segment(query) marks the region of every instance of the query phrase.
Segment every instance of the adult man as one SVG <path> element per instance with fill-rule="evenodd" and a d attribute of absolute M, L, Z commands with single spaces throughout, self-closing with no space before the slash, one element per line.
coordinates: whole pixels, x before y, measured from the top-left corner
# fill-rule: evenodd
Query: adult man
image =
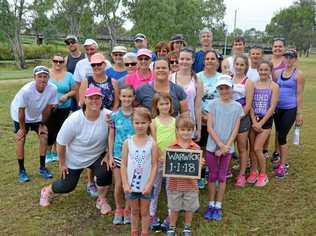
<path fill-rule="evenodd" d="M 204 62 L 205 52 L 211 49 L 212 49 L 213 34 L 212 33 L 208 28 L 203 28 L 200 32 L 199 37 L 200 43 L 202 47 L 203 48 L 199 51 L 195 53 L 195 60 L 193 66 L 193 70 L 197 73 L 201 72 L 204 68 Z"/>
<path fill-rule="evenodd" d="M 24 147 L 26 136 L 29 130 L 34 131 L 38 134 L 39 140 L 39 146 L 40 164 L 39 173 L 44 178 L 52 178 L 53 176 L 49 170 L 45 166 L 45 157 L 47 145 L 47 128 L 45 124 L 54 105 L 58 104 L 57 97 L 57 88 L 52 84 L 48 83 L 49 75 L 49 69 L 43 66 L 36 66 L 33 70 L 34 81 L 29 82 L 21 88 L 14 98 L 11 104 L 11 117 L 14 123 L 14 131 L 16 134 L 16 151 L 19 167 L 19 182 L 27 182 L 29 179 L 24 166 Z"/>
<path fill-rule="evenodd" d="M 135 53 L 137 53 L 139 49 L 148 48 L 148 41 L 145 35 L 141 33 L 139 33 L 135 35 L 134 40 L 134 44 L 135 48 L 132 51 Z M 151 59 L 152 61 L 156 61 L 157 57 L 153 52 Z"/>
<path fill-rule="evenodd" d="M 263 53 L 263 48 L 260 46 L 259 46 L 256 45 L 252 46 L 249 52 L 250 64 L 247 74 L 248 79 L 249 79 L 254 82 L 258 81 L 260 79 L 259 76 L 257 69 L 259 65 L 260 61 L 264 60 L 263 59 L 264 54 Z"/>
<path fill-rule="evenodd" d="M 68 47 L 69 51 L 69 53 L 67 57 L 66 58 L 66 65 L 67 71 L 73 74 L 74 73 L 77 62 L 86 57 L 85 56 L 80 50 L 80 46 L 77 37 L 73 35 L 68 35 L 64 41 Z"/>

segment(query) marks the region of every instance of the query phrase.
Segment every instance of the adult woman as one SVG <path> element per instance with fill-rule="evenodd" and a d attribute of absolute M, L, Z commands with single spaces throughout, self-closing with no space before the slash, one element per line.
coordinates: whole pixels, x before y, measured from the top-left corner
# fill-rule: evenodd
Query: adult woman
<path fill-rule="evenodd" d="M 118 82 L 114 79 L 107 76 L 104 72 L 106 65 L 105 57 L 100 53 L 95 53 L 91 58 L 90 63 L 93 69 L 93 75 L 88 77 L 82 81 L 80 88 L 80 104 L 83 104 L 84 100 L 84 94 L 85 90 L 89 87 L 97 87 L 101 89 L 103 96 L 103 100 L 102 104 L 104 108 L 111 110 L 117 110 L 119 106 L 119 93 Z"/>
<path fill-rule="evenodd" d="M 111 55 L 114 63 L 111 67 L 106 70 L 106 75 L 111 78 L 113 78 L 116 80 L 118 80 L 127 75 L 127 72 L 125 66 L 124 67 L 123 57 L 127 52 L 127 51 L 126 47 L 122 46 L 115 46 L 112 51 Z"/>
<path fill-rule="evenodd" d="M 125 81 L 126 77 L 134 72 L 137 68 L 137 59 L 136 54 L 132 52 L 127 52 L 123 57 L 123 62 L 125 66 L 127 73 L 127 75 L 123 77 L 118 81 L 120 89 L 121 88 L 125 86 Z"/>
<path fill-rule="evenodd" d="M 108 111 L 102 110 L 102 99 L 103 95 L 99 88 L 92 87 L 85 90 L 85 95 L 84 104 L 82 109 L 75 112 L 65 121 L 57 137 L 57 149 L 60 160 L 59 169 L 62 178 L 54 182 L 41 190 L 40 206 L 46 207 L 50 204 L 49 199 L 50 195 L 54 193 L 68 193 L 74 190 L 79 180 L 80 175 L 84 168 L 92 169 L 95 173 L 98 190 L 98 197 L 96 207 L 100 210 L 101 214 L 108 214 L 111 210 L 111 206 L 107 203 L 106 196 L 107 192 L 112 180 L 111 172 L 108 164 L 108 158 L 105 154 L 108 135 L 108 125 L 105 118 Z"/>
<path fill-rule="evenodd" d="M 160 43 L 159 41 L 155 47 L 155 53 L 157 56 L 158 57 L 166 57 L 168 54 L 170 50 L 169 47 L 168 43 L 164 41 L 160 41 Z"/>
<path fill-rule="evenodd" d="M 272 53 L 271 62 L 273 66 L 272 73 L 272 80 L 276 82 L 279 77 L 280 74 L 285 68 L 284 58 L 283 55 L 285 51 L 285 40 L 281 38 L 276 38 L 273 40 L 272 47 Z"/>
<path fill-rule="evenodd" d="M 151 60 L 152 56 L 152 52 L 150 50 L 146 49 L 139 49 L 136 54 L 137 58 L 137 69 L 132 73 L 128 75 L 125 79 L 125 83 L 128 84 L 132 85 L 134 89 L 136 89 L 141 85 L 149 82 L 153 80 L 154 80 L 154 75 L 152 71 L 150 69 Z"/>
<path fill-rule="evenodd" d="M 179 55 L 181 48 L 182 48 L 186 46 L 185 40 L 183 35 L 181 34 L 175 34 L 177 35 L 173 35 L 170 40 L 170 51 L 176 51 Z"/>
<path fill-rule="evenodd" d="M 57 93 L 58 105 L 52 111 L 49 118 L 47 123 L 48 133 L 48 138 L 47 143 L 48 145 L 46 157 L 46 162 L 57 160 L 57 156 L 56 149 L 52 150 L 52 145 L 55 143 L 57 135 L 63 123 L 69 115 L 70 111 L 71 103 L 71 99 L 75 94 L 75 82 L 71 73 L 66 71 L 65 63 L 64 57 L 60 55 L 54 55 L 52 61 L 52 67 L 50 70 L 50 77 L 49 82 L 54 84 L 57 88 Z"/>
<path fill-rule="evenodd" d="M 158 58 L 154 66 L 154 74 L 156 79 L 149 83 L 143 85 L 136 90 L 136 98 L 138 103 L 143 106 L 151 110 L 152 106 L 152 101 L 154 94 L 158 92 L 169 93 L 172 98 L 173 105 L 174 111 L 172 116 L 176 117 L 180 113 L 188 111 L 188 105 L 186 99 L 186 95 L 183 89 L 178 85 L 169 80 L 170 70 L 168 65 L 168 61 L 164 58 Z"/>
<path fill-rule="evenodd" d="M 246 182 L 245 174 L 248 156 L 248 152 L 247 148 L 248 144 L 248 132 L 251 126 L 251 122 L 249 114 L 252 103 L 254 89 L 252 81 L 248 79 L 246 75 L 249 67 L 248 62 L 248 57 L 241 55 L 235 57 L 234 64 L 234 69 L 235 73 L 232 79 L 233 81 L 233 99 L 241 104 L 243 108 L 244 115 L 241 119 L 238 133 L 237 138 L 237 147 L 240 159 L 240 169 L 239 174 L 236 180 L 235 187 L 244 187 Z"/>
<path fill-rule="evenodd" d="M 195 73 L 192 69 L 192 67 L 194 60 L 194 50 L 188 47 L 185 47 L 180 50 L 179 59 L 179 71 L 171 75 L 170 80 L 175 83 L 179 85 L 183 88 L 186 93 L 188 106 L 191 117 L 196 124 L 195 131 L 195 137 L 196 141 L 199 141 L 201 136 L 201 101 L 203 90 L 203 85 L 201 80 L 197 77 Z"/>
<path fill-rule="evenodd" d="M 281 159 L 279 165 L 275 170 L 276 177 L 282 178 L 287 175 L 288 169 L 288 154 L 287 135 L 289 131 L 295 122 L 295 126 L 301 126 L 303 123 L 303 117 L 302 112 L 303 102 L 304 80 L 303 75 L 301 71 L 297 69 L 296 65 L 297 59 L 297 52 L 292 49 L 285 52 L 284 57 L 285 69 L 283 70 L 278 78 L 277 82 L 280 88 L 280 96 L 274 118 L 276 129 L 276 134 L 280 152 Z"/>
<path fill-rule="evenodd" d="M 178 57 L 178 53 L 176 51 L 173 51 L 169 52 L 167 56 L 169 64 L 169 66 L 171 73 L 174 73 L 178 71 L 179 70 Z"/>

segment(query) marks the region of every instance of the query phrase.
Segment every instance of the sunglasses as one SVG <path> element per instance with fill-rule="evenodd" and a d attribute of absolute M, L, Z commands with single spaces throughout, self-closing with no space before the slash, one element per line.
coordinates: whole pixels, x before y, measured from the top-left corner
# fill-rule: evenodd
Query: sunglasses
<path fill-rule="evenodd" d="M 77 42 L 75 41 L 71 40 L 66 42 L 67 45 L 74 44 Z"/>
<path fill-rule="evenodd" d="M 129 63 L 125 63 L 125 66 L 128 67 L 132 66 L 136 66 L 138 64 L 136 62 L 133 62 Z"/>
<path fill-rule="evenodd" d="M 149 61 L 151 59 L 148 57 L 139 57 L 138 60 L 141 61 Z"/>
<path fill-rule="evenodd" d="M 173 60 L 168 62 L 170 63 L 168 64 L 174 65 L 178 64 L 178 61 L 177 60 Z"/>
<path fill-rule="evenodd" d="M 273 42 L 278 41 L 282 41 L 284 43 L 285 42 L 285 38 L 279 37 L 275 37 L 274 39 L 273 37 Z"/>
<path fill-rule="evenodd" d="M 125 55 L 122 53 L 113 53 L 114 57 L 115 56 L 123 57 Z"/>
<path fill-rule="evenodd" d="M 94 63 L 90 65 L 94 68 L 95 67 L 99 67 L 103 65 L 103 62 L 99 63 Z"/>
<path fill-rule="evenodd" d="M 53 63 L 58 64 L 63 64 L 64 62 L 64 60 L 53 60 L 52 59 Z"/>

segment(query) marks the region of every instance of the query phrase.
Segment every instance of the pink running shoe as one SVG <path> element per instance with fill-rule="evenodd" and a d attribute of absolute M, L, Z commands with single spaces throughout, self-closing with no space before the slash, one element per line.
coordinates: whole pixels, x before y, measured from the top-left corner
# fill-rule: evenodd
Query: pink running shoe
<path fill-rule="evenodd" d="M 111 211 L 112 210 L 110 205 L 108 204 L 106 199 L 104 198 L 102 198 L 98 197 L 97 200 L 96 204 L 96 208 L 100 210 L 100 212 L 102 215 L 106 215 L 110 213 Z"/>
<path fill-rule="evenodd" d="M 248 183 L 253 184 L 257 181 L 258 177 L 258 172 L 256 171 L 252 171 L 248 177 L 247 180 Z"/>
<path fill-rule="evenodd" d="M 288 176 L 288 171 L 286 167 L 284 166 L 286 165 L 282 165 L 280 164 L 277 169 L 274 170 L 276 178 L 281 179 L 285 177 L 287 174 Z"/>
<path fill-rule="evenodd" d="M 260 173 L 258 176 L 258 178 L 255 184 L 255 187 L 264 187 L 269 181 L 267 175 L 265 174 Z"/>
<path fill-rule="evenodd" d="M 236 180 L 235 187 L 244 187 L 246 183 L 246 179 L 244 175 L 238 175 L 237 179 Z"/>
<path fill-rule="evenodd" d="M 50 205 L 49 200 L 50 192 L 48 188 L 49 187 L 44 187 L 44 189 L 43 187 L 41 191 L 40 202 L 40 206 L 44 207 L 48 207 Z"/>

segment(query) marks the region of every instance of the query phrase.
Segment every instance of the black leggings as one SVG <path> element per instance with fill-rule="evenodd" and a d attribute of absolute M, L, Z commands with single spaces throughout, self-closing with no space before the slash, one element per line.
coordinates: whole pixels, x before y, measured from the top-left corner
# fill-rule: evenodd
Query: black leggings
<path fill-rule="evenodd" d="M 274 120 L 276 128 L 277 135 L 279 145 L 283 145 L 287 143 L 287 136 L 290 130 L 296 119 L 297 109 L 298 108 L 293 108 L 291 109 L 276 109 L 276 111 L 274 115 Z"/>
<path fill-rule="evenodd" d="M 52 187 L 52 191 L 55 193 L 68 193 L 74 190 L 79 180 L 80 175 L 83 170 L 84 169 L 68 169 L 69 173 L 66 177 L 65 179 L 61 179 L 54 182 L 53 181 Z M 96 182 L 97 186 L 107 186 L 111 185 L 112 181 L 112 174 L 111 170 L 107 170 L 105 165 L 101 165 L 101 162 L 102 158 L 100 157 L 99 159 L 95 161 L 92 165 L 87 168 L 89 168 L 93 170 L 96 177 Z"/>
<path fill-rule="evenodd" d="M 53 145 L 55 143 L 57 135 L 61 127 L 68 116 L 70 112 L 70 108 L 59 108 L 52 110 L 52 111 L 49 118 L 47 122 L 48 134 L 48 140 L 47 142 L 49 146 Z"/>

